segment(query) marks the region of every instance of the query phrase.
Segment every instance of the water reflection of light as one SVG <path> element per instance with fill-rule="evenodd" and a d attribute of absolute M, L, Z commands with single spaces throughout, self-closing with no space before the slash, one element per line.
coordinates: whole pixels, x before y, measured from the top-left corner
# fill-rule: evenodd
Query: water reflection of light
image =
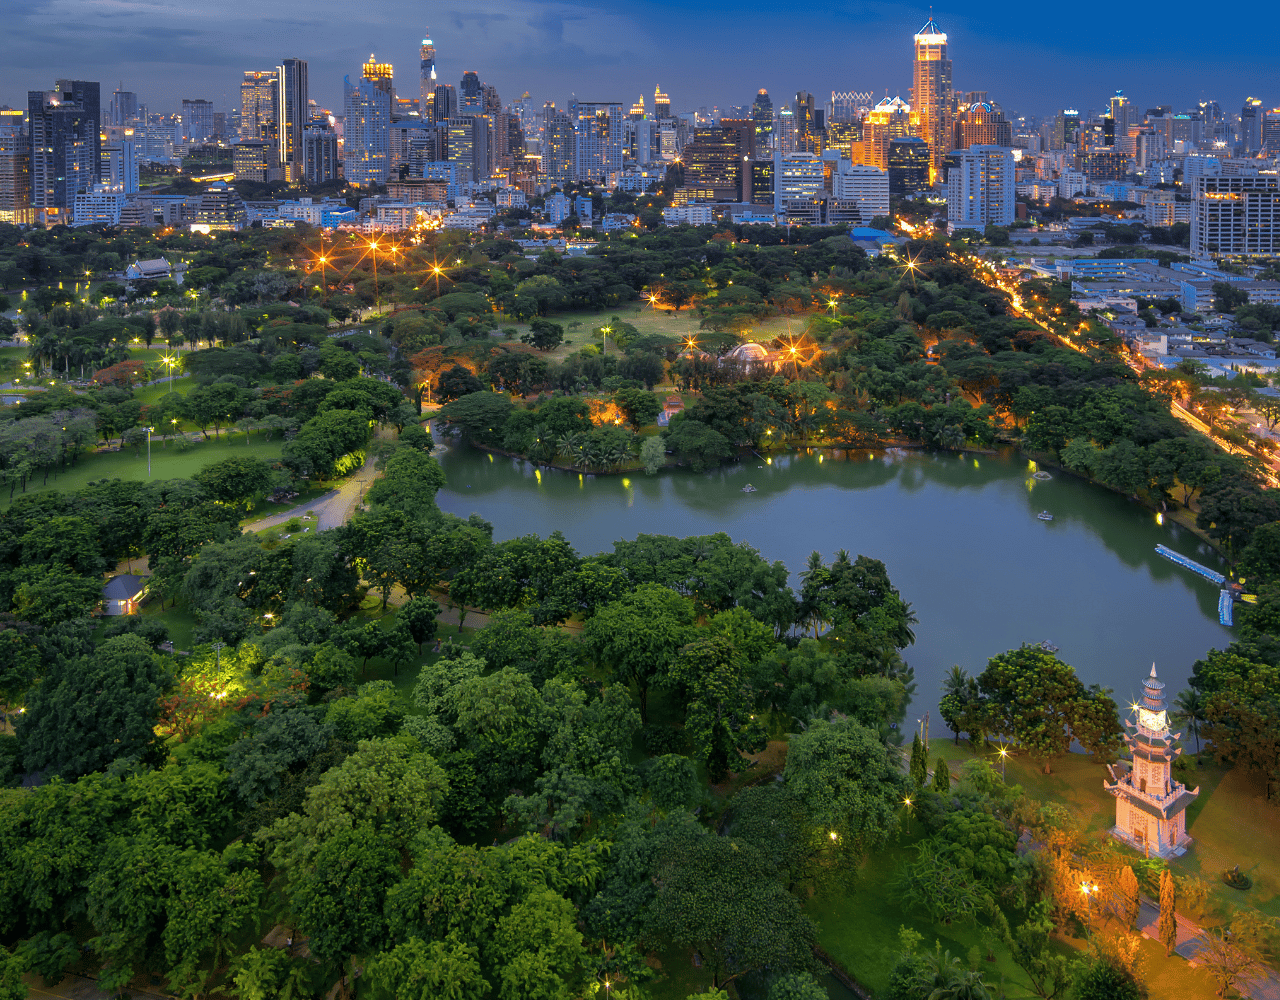
<path fill-rule="evenodd" d="M 627 506 L 630 507 L 634 505 L 634 491 L 632 488 L 631 480 L 624 476 L 621 481 L 623 487 L 626 493 Z"/>
<path fill-rule="evenodd" d="M 823 459 L 823 455 L 821 453 L 818 455 L 818 459 L 819 463 L 822 463 Z"/>
<path fill-rule="evenodd" d="M 583 474 L 579 472 L 579 477 L 578 475 L 580 489 L 583 489 L 585 486 L 585 482 Z"/>
<path fill-rule="evenodd" d="M 534 471 L 537 482 L 541 485 L 541 474 L 540 469 L 535 467 Z"/>
<path fill-rule="evenodd" d="M 1155 516 L 1156 518 L 1156 523 L 1159 525 L 1163 525 L 1164 521 L 1163 520 L 1163 515 L 1161 512 L 1157 512 Z"/>
<path fill-rule="evenodd" d="M 489 461 L 491 464 L 494 460 L 494 456 L 492 452 L 488 452 L 487 455 Z"/>
<path fill-rule="evenodd" d="M 980 468 L 979 462 L 975 457 L 973 460 L 973 466 L 976 468 Z"/>

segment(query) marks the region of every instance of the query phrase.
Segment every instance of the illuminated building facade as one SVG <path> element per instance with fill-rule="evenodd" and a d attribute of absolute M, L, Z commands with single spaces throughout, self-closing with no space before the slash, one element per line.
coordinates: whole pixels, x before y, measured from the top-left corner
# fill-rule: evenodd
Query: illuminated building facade
<path fill-rule="evenodd" d="M 203 191 L 196 212 L 196 225 L 209 230 L 239 230 L 247 223 L 247 213 L 244 204 L 236 190 L 224 182 L 214 182 Z"/>
<path fill-rule="evenodd" d="M 53 91 L 28 91 L 29 147 L 29 165 L 31 184 L 30 206 L 37 221 L 55 222 L 70 214 L 77 194 L 90 189 L 100 178 L 101 143 L 99 83 L 84 81 L 58 81 Z"/>
<path fill-rule="evenodd" d="M 852 162 L 876 167 L 883 170 L 888 170 L 889 143 L 894 139 L 904 138 L 912 134 L 912 107 L 899 97 L 890 98 L 885 97 L 864 117 L 858 141 L 851 144 Z M 930 149 L 930 162 L 932 166 L 932 149 Z"/>
<path fill-rule="evenodd" d="M 722 126 L 695 129 L 691 141 L 684 149 L 682 157 L 685 167 L 685 186 L 712 189 L 715 200 L 739 201 L 742 188 L 742 167 L 745 153 L 739 129 Z"/>
<path fill-rule="evenodd" d="M 873 98 L 872 92 L 857 92 L 853 91 L 843 92 L 831 91 L 830 112 L 827 124 L 828 130 L 834 122 L 847 123 L 855 123 L 859 121 L 871 110 Z"/>
<path fill-rule="evenodd" d="M 303 134 L 310 116 L 308 73 L 308 63 L 303 59 L 284 59 L 277 69 L 279 92 L 277 103 L 279 117 L 277 159 L 287 180 L 300 180 L 305 174 L 305 150 Z"/>
<path fill-rule="evenodd" d="M 774 202 L 774 189 L 775 165 L 773 159 L 767 160 L 753 160 L 749 162 L 750 203 L 758 205 L 767 205 L 772 206 Z"/>
<path fill-rule="evenodd" d="M 236 180 L 247 180 L 265 183 L 277 178 L 275 148 L 269 143 L 258 141 L 242 141 L 233 146 L 233 168 Z"/>
<path fill-rule="evenodd" d="M 820 198 L 826 193 L 824 164 L 820 156 L 805 152 L 784 153 L 776 152 L 774 158 L 774 206 L 777 213 L 788 212 L 788 203 L 797 203 L 811 201 L 815 198 Z"/>
<path fill-rule="evenodd" d="M 975 145 L 990 145 L 1012 147 L 1012 126 L 1006 119 L 999 107 L 988 102 L 975 102 L 960 111 L 956 118 L 953 131 L 953 149 L 963 149 Z"/>
<path fill-rule="evenodd" d="M 432 120 L 436 122 L 444 122 L 458 114 L 457 107 L 456 94 L 452 85 L 446 84 L 437 84 L 434 89 L 432 104 Z"/>
<path fill-rule="evenodd" d="M 1011 149 L 993 146 L 974 146 L 953 153 L 954 163 L 947 171 L 947 208 L 948 224 L 951 229 L 972 228 L 982 232 L 987 225 L 1010 226 L 1015 219 L 1016 196 L 1013 153 Z"/>
<path fill-rule="evenodd" d="M 31 206 L 30 142 L 28 135 L 20 129 L 0 130 L 0 222 L 15 224 L 29 224 L 35 221 Z M 20 125 L 21 117 L 17 117 Z"/>
<path fill-rule="evenodd" d="M 581 181 L 607 182 L 609 175 L 621 173 L 623 164 L 624 134 L 624 117 L 621 102 L 583 102 L 571 97 L 568 112 L 574 126 L 574 179 Z"/>
<path fill-rule="evenodd" d="M 568 113 L 550 106 L 544 109 L 544 119 L 542 153 L 542 168 L 549 184 L 562 186 L 572 180 L 575 158 L 575 136 L 574 124 Z"/>
<path fill-rule="evenodd" d="M 755 124 L 755 128 L 757 139 L 757 148 L 764 149 L 769 145 L 773 137 L 774 110 L 772 101 L 766 89 L 761 88 L 754 99 L 752 107 L 752 119 Z"/>
<path fill-rule="evenodd" d="M 1271 174 L 1251 176 L 1200 176 L 1193 179 L 1190 247 L 1194 257 L 1223 256 L 1280 256 L 1280 178 Z"/>
<path fill-rule="evenodd" d="M 336 132 L 328 128 L 312 126 L 306 129 L 303 136 L 305 181 L 309 184 L 318 184 L 337 178 L 339 174 L 339 152 Z"/>
<path fill-rule="evenodd" d="M 237 137 L 242 141 L 266 142 L 275 147 L 279 142 L 278 125 L 279 78 L 275 71 L 244 71 L 240 92 L 240 122 Z"/>
<path fill-rule="evenodd" d="M 1062 109 L 1054 118 L 1054 123 L 1050 143 L 1050 150 L 1063 150 L 1077 142 L 1077 134 L 1080 122 L 1080 116 L 1077 109 Z"/>
<path fill-rule="evenodd" d="M 1181 734 L 1172 734 L 1169 724 L 1163 684 L 1158 678 L 1153 664 L 1149 676 L 1144 678 L 1141 702 L 1133 706 L 1133 716 L 1125 722 L 1125 740 L 1131 755 L 1128 769 L 1123 764 L 1107 765 L 1112 781 L 1104 780 L 1104 788 L 1116 798 L 1116 824 L 1111 831 L 1113 837 L 1148 855 L 1166 858 L 1183 854 L 1192 841 L 1186 832 L 1186 809 L 1199 795 L 1199 788 L 1192 790 L 1173 779 L 1172 764 L 1182 749 L 1172 746 Z"/>
<path fill-rule="evenodd" d="M 122 139 L 114 142 L 109 142 L 102 147 L 102 158 L 100 174 L 103 181 L 114 189 L 127 194 L 137 193 L 139 189 L 139 167 L 136 144 L 130 139 Z"/>
<path fill-rule="evenodd" d="M 1246 156 L 1256 156 L 1262 149 L 1262 135 L 1261 137 L 1263 108 L 1261 100 L 1251 97 L 1245 100 L 1241 110 L 1239 122 L 1239 149 Z"/>
<path fill-rule="evenodd" d="M 483 88 L 476 71 L 466 71 L 462 77 L 458 91 L 458 115 L 470 115 L 481 114 L 485 111 L 484 102 Z"/>
<path fill-rule="evenodd" d="M 856 207 L 858 220 L 846 219 L 867 224 L 878 216 L 889 217 L 890 207 L 891 174 L 872 166 L 854 164 L 842 159 L 832 177 L 832 194 L 841 210 Z M 924 168 L 926 179 L 928 171 L 928 161 L 926 157 Z M 915 139 L 922 148 L 925 143 Z"/>
<path fill-rule="evenodd" d="M 646 116 L 645 98 L 641 93 L 636 103 L 632 105 L 629 115 L 630 120 L 635 121 L 643 120 Z"/>
<path fill-rule="evenodd" d="M 420 49 L 420 94 L 419 109 L 422 119 L 428 121 L 436 120 L 433 111 L 435 90 L 437 83 L 436 66 L 436 51 L 428 29 L 424 34 Z"/>
<path fill-rule="evenodd" d="M 490 119 L 483 115 L 462 115 L 449 120 L 447 137 L 448 159 L 455 167 L 455 177 L 460 181 L 476 181 L 487 177 L 490 169 Z"/>
<path fill-rule="evenodd" d="M 344 111 L 345 115 L 343 153 L 344 176 L 348 183 L 363 186 L 386 183 L 389 173 L 389 133 L 391 121 L 391 98 L 388 85 L 384 90 L 379 81 L 363 77 L 353 84 L 349 77 L 344 77 Z"/>
<path fill-rule="evenodd" d="M 914 37 L 914 63 L 913 86 L 911 103 L 918 115 L 920 137 L 929 145 L 931 160 L 931 183 L 941 179 L 943 162 L 951 140 L 952 64 L 948 57 L 947 36 L 931 17 Z"/>
<path fill-rule="evenodd" d="M 654 116 L 659 120 L 671 117 L 671 102 L 670 97 L 662 92 L 660 86 L 655 87 L 654 106 Z"/>
<path fill-rule="evenodd" d="M 887 181 L 889 193 L 900 196 L 908 196 L 928 189 L 931 161 L 928 146 L 922 139 L 912 136 L 891 139 L 888 145 Z"/>

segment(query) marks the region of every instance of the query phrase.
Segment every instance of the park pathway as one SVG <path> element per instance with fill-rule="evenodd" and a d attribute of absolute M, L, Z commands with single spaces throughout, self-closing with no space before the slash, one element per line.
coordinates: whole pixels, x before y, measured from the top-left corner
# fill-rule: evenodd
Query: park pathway
<path fill-rule="evenodd" d="M 355 475 L 343 482 L 338 488 L 308 502 L 286 511 L 268 516 L 245 525 L 246 530 L 258 531 L 285 523 L 293 517 L 300 517 L 310 512 L 316 516 L 315 530 L 320 531 L 341 526 L 350 519 L 369 486 L 377 476 L 378 472 L 371 456 Z"/>
<path fill-rule="evenodd" d="M 1200 965 L 1199 954 L 1204 946 L 1204 931 L 1198 926 L 1179 914 L 1177 918 L 1177 936 L 1176 953 L 1185 958 L 1194 966 Z M 1273 972 L 1264 968 L 1263 975 L 1244 978 L 1235 985 L 1237 991 L 1253 1000 L 1280 1000 L 1280 981 Z M 1156 902 L 1144 897 L 1141 900 L 1138 921 L 1138 929 L 1144 936 L 1158 941 L 1159 910 Z"/>

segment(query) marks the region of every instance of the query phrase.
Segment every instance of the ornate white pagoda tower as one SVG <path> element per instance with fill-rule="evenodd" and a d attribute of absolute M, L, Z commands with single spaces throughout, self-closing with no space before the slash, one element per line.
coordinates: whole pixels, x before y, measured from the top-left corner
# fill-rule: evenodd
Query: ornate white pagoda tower
<path fill-rule="evenodd" d="M 1134 715 L 1125 722 L 1125 740 L 1132 756 L 1127 772 L 1123 762 L 1108 767 L 1112 780 L 1103 785 L 1117 799 L 1116 824 L 1111 833 L 1117 839 L 1150 856 L 1171 857 L 1183 854 L 1192 841 L 1186 832 L 1185 811 L 1199 793 L 1199 787 L 1189 790 L 1172 778 L 1172 762 L 1183 751 L 1171 745 L 1182 735 L 1170 733 L 1163 683 L 1159 681 L 1153 663 L 1149 676 L 1143 680 L 1142 703 L 1133 705 Z"/>

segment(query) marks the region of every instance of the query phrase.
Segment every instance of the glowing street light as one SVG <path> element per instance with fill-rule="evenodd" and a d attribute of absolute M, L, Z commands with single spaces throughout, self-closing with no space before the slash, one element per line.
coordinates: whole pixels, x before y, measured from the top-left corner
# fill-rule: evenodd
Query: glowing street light
<path fill-rule="evenodd" d="M 1001 763 L 1001 770 L 1002 782 L 1005 778 L 1005 767 L 1007 758 L 1009 754 L 1007 747 L 1001 747 L 998 749 L 998 753 Z"/>
<path fill-rule="evenodd" d="M 1086 930 L 1091 934 L 1091 896 L 1098 891 L 1098 887 L 1096 883 L 1090 883 L 1086 881 L 1081 881 L 1080 890 L 1084 896 L 1086 901 Z"/>

